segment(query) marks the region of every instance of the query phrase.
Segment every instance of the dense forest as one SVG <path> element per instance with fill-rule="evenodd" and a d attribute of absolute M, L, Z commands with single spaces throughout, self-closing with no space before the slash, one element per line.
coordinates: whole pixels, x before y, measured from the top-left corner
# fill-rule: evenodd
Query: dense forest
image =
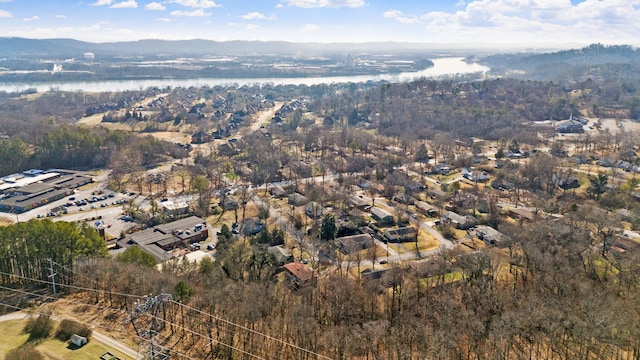
<path fill-rule="evenodd" d="M 609 253 L 602 260 L 602 244 L 591 240 L 591 210 L 585 207 L 568 214 L 563 221 L 539 221 L 517 225 L 506 231 L 515 239 L 502 253 L 480 251 L 469 254 L 442 252 L 428 262 L 406 266 L 379 281 L 355 280 L 338 273 L 325 274 L 317 287 L 293 291 L 273 277 L 276 267 L 267 257 L 263 261 L 244 246 L 225 246 L 224 241 L 238 241 L 230 237 L 222 242 L 216 263 L 205 261 L 198 266 L 177 263 L 166 268 L 164 273 L 137 265 L 124 265 L 113 260 L 93 261 L 75 269 L 77 274 L 73 283 L 79 287 L 109 289 L 106 293 L 85 292 L 84 300 L 111 308 L 113 325 L 121 323 L 120 309 L 133 309 L 133 299 L 116 294 L 174 293 L 174 300 L 167 303 L 160 317 L 165 325 L 161 331 L 171 348 L 195 358 L 234 358 L 243 351 L 277 353 L 280 359 L 302 358 L 299 351 L 259 336 L 252 332 L 282 339 L 334 359 L 366 358 L 415 359 L 493 358 L 498 359 L 559 358 L 568 359 L 605 358 L 634 358 L 638 356 L 640 333 L 638 308 L 634 302 L 639 294 L 637 256 Z M 211 348 L 206 336 L 210 334 L 236 346 L 236 351 L 217 345 Z M 42 239 L 24 249 L 34 254 L 53 244 Z M 27 270 L 32 263 L 19 261 L 11 272 Z M 253 330 L 248 332 L 221 322 L 220 318 Z M 452 282 L 447 268 L 453 267 L 459 279 Z M 23 276 L 39 278 L 48 274 L 41 276 L 26 271 Z M 12 277 L 3 277 L 5 285 L 13 283 Z M 63 287 L 65 293 L 79 292 Z"/>
<path fill-rule="evenodd" d="M 170 158 L 184 158 L 187 153 L 185 149 L 174 144 L 159 140 L 151 136 L 139 137 L 123 131 L 110 131 L 103 129 L 91 130 L 74 126 L 66 126 L 58 127 L 50 126 L 50 131 L 40 128 L 43 133 L 41 137 L 31 134 L 30 139 L 34 142 L 29 142 L 17 137 L 10 139 L 0 140 L 0 153 L 6 161 L 0 163 L 0 174 L 7 175 L 30 168 L 57 168 L 86 169 L 104 167 L 114 158 L 127 157 L 132 167 L 142 167 L 152 165 Z"/>

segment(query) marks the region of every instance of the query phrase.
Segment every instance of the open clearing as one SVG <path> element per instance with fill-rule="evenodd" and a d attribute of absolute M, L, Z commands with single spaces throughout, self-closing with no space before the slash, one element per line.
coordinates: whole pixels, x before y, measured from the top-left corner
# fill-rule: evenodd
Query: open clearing
<path fill-rule="evenodd" d="M 71 360 L 92 360 L 99 359 L 100 355 L 108 351 L 115 355 L 121 359 L 130 359 L 130 358 L 104 345 L 96 340 L 91 340 L 84 347 L 77 349 L 70 348 L 68 342 L 64 342 L 54 339 L 48 339 L 35 345 L 35 349 L 44 355 L 45 359 L 56 360 L 60 359 Z M 2 340 L 0 343 L 0 358 L 4 359 L 8 352 L 23 345 L 27 342 L 29 335 L 22 332 L 27 320 L 8 320 L 0 323 L 0 337 Z"/>

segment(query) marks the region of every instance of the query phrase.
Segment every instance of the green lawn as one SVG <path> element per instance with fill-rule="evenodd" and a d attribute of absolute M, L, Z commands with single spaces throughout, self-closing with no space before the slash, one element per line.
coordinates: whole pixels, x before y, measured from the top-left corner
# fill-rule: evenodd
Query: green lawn
<path fill-rule="evenodd" d="M 124 360 L 130 358 L 118 352 L 95 340 L 91 340 L 88 344 L 79 349 L 72 350 L 69 346 L 69 342 L 64 342 L 54 339 L 48 339 L 36 345 L 36 349 L 45 356 L 46 359 L 57 360 L 95 360 L 100 358 L 100 355 L 108 351 Z M 0 341 L 0 359 L 3 359 L 10 350 L 17 348 L 26 343 L 29 334 L 23 334 L 22 331 L 26 323 L 26 320 L 12 320 L 8 321 L 0 322 L 0 337 L 3 341 Z"/>

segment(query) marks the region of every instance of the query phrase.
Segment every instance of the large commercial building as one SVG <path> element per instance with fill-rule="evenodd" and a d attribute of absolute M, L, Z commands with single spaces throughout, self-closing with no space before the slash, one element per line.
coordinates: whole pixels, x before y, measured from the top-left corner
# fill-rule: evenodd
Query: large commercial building
<path fill-rule="evenodd" d="M 32 169 L 21 173 L 5 176 L 0 178 L 0 211 L 14 213 L 20 213 L 25 212 L 63 198 L 73 193 L 74 189 L 89 183 L 93 182 L 93 177 L 85 173 L 68 170 L 57 169 L 45 170 Z"/>

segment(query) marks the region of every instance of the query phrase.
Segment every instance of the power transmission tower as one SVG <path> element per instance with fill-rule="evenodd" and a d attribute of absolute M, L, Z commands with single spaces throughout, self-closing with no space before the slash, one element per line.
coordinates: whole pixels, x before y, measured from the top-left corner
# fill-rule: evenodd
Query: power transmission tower
<path fill-rule="evenodd" d="M 50 274 L 48 277 L 52 279 L 51 281 L 52 281 L 53 294 L 55 295 L 56 293 L 56 287 L 55 276 L 58 274 L 54 272 L 53 264 L 53 260 L 50 258 L 48 258 Z"/>
<path fill-rule="evenodd" d="M 172 296 L 169 294 L 160 294 L 155 296 L 149 295 L 145 295 L 141 300 L 134 302 L 134 308 L 130 315 L 130 321 L 139 337 L 148 339 L 148 352 L 150 360 L 169 360 L 169 355 L 162 350 L 162 346 L 156 343 L 159 333 L 162 329 L 163 325 L 161 321 L 157 321 L 157 314 L 163 303 L 168 300 L 172 300 Z M 139 331 L 134 321 L 144 314 L 151 314 L 151 320 L 147 325 L 146 329 Z"/>

